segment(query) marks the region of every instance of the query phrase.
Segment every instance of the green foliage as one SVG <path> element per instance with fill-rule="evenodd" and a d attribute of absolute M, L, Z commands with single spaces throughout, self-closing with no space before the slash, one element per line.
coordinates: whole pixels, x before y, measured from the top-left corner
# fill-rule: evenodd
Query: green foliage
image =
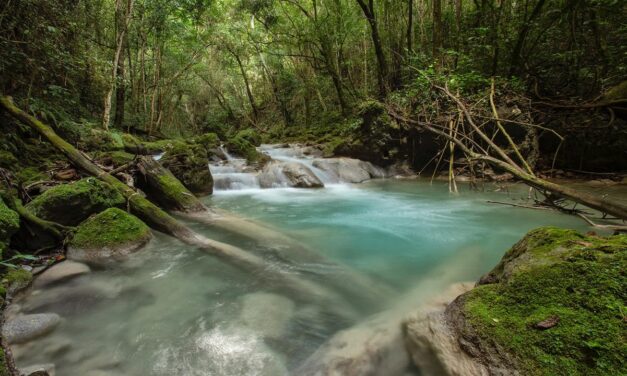
<path fill-rule="evenodd" d="M 77 230 L 69 244 L 70 247 L 88 249 L 122 245 L 138 240 L 148 238 L 151 233 L 149 227 L 136 217 L 117 208 L 111 208 L 89 218 L 78 226 Z"/>
<path fill-rule="evenodd" d="M 4 202 L 0 197 L 0 258 L 1 260 L 8 246 L 11 236 L 18 230 L 20 225 L 19 216 L 16 212 L 10 209 Z"/>
<path fill-rule="evenodd" d="M 537 230 L 529 234 L 525 240 L 514 248 L 524 246 L 524 251 L 508 257 L 520 257 L 525 265 L 505 281 L 495 284 L 482 285 L 470 292 L 465 301 L 464 311 L 469 321 L 483 342 L 494 344 L 515 355 L 520 371 L 526 375 L 618 375 L 627 372 L 623 357 L 627 349 L 625 339 L 624 323 L 627 312 L 625 287 L 627 278 L 624 272 L 627 268 L 627 235 L 616 236 L 605 239 L 594 236 L 583 236 L 573 231 L 550 228 Z M 559 324 L 547 330 L 535 329 L 534 325 L 553 316 L 559 316 Z"/>

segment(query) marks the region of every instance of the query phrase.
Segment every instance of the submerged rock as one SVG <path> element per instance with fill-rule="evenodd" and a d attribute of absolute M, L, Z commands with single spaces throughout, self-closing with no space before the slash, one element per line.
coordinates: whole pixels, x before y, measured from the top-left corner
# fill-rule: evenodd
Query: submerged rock
<path fill-rule="evenodd" d="M 59 315 L 52 313 L 41 313 L 39 314 L 35 314 L 18 316 L 6 322 L 2 329 L 3 336 L 9 344 L 17 344 L 27 342 L 47 334 L 54 330 L 62 320 Z"/>
<path fill-rule="evenodd" d="M 259 334 L 265 338 L 280 339 L 287 331 L 288 325 L 294 314 L 295 304 L 289 299 L 279 295 L 268 293 L 255 293 L 253 294 L 248 294 L 242 297 L 242 307 L 239 318 L 239 322 L 244 326 Z"/>
<path fill-rule="evenodd" d="M 35 278 L 34 287 L 41 287 L 51 285 L 57 283 L 66 281 L 73 278 L 91 272 L 90 268 L 84 264 L 68 260 L 54 265 Z"/>
<path fill-rule="evenodd" d="M 320 188 L 325 186 L 308 167 L 302 164 L 294 162 L 273 161 L 265 165 L 258 178 L 261 188 L 283 187 L 282 186 L 302 188 Z"/>
<path fill-rule="evenodd" d="M 51 221 L 70 226 L 75 226 L 92 215 L 108 208 L 115 207 L 121 207 L 125 205 L 126 201 L 122 195 L 112 187 L 105 183 L 95 178 L 90 177 L 68 184 L 59 185 L 48 190 L 26 205 L 27 209 L 40 218 Z"/>
<path fill-rule="evenodd" d="M 48 364 L 34 365 L 22 368 L 19 369 L 20 376 L 55 376 L 56 372 L 55 371 L 56 368 L 54 364 L 50 363 Z"/>
<path fill-rule="evenodd" d="M 385 172 L 371 163 L 356 159 L 348 158 L 329 158 L 327 159 L 318 159 L 313 162 L 313 166 L 333 175 L 337 176 L 339 181 L 349 183 L 360 183 L 368 180 L 372 178 L 381 178 L 385 177 Z"/>
<path fill-rule="evenodd" d="M 148 227 L 136 217 L 117 208 L 110 208 L 90 218 L 79 226 L 73 238 L 68 245 L 67 257 L 72 260 L 84 262 L 91 264 L 102 265 L 112 261 L 119 261 L 124 259 L 130 254 L 142 248 L 152 237 L 152 233 Z"/>

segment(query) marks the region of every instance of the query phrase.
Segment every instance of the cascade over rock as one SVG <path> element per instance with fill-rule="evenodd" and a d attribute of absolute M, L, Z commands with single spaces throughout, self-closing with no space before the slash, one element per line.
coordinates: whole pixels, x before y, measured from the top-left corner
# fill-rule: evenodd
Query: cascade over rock
<path fill-rule="evenodd" d="M 265 166 L 259 176 L 259 181 L 262 188 L 268 188 L 284 186 L 302 188 L 320 188 L 324 186 L 321 180 L 305 165 L 294 162 L 272 161 Z"/>

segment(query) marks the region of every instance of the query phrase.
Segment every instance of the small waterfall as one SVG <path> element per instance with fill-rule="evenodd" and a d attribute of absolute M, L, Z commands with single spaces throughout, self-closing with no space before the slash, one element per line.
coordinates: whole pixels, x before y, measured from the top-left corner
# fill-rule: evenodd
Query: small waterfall
<path fill-rule="evenodd" d="M 209 165 L 214 178 L 214 187 L 215 191 L 294 187 L 311 188 L 348 183 L 359 183 L 377 177 L 384 177 L 383 170 L 367 162 L 348 158 L 323 158 L 320 150 L 313 147 L 283 144 L 279 145 L 264 144 L 258 147 L 258 151 L 270 157 L 272 161 L 265 165 L 262 171 L 256 170 L 248 164 L 246 159 L 230 154 L 223 145 L 219 148 L 224 160 L 218 162 L 214 162 Z"/>
<path fill-rule="evenodd" d="M 264 144 L 259 147 L 259 151 L 269 156 L 274 160 L 286 162 L 291 162 L 304 165 L 325 185 L 341 183 L 338 176 L 332 173 L 323 170 L 313 165 L 316 159 L 313 155 L 307 155 L 306 151 L 311 150 L 306 147 L 301 147 L 297 146 L 291 147 Z"/>
<path fill-rule="evenodd" d="M 234 190 L 255 189 L 260 189 L 259 179 L 258 181 L 257 173 L 248 166 L 246 159 L 233 157 L 222 145 L 220 149 L 226 160 L 216 163 L 211 163 L 209 167 L 212 173 L 214 181 L 214 189 L 217 191 Z"/>

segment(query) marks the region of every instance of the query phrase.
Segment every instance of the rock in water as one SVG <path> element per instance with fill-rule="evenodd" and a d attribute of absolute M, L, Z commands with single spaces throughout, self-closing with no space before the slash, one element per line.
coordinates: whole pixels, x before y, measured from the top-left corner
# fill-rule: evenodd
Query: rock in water
<path fill-rule="evenodd" d="M 51 267 L 35 278 L 34 287 L 41 287 L 57 283 L 66 281 L 73 278 L 90 272 L 91 270 L 87 265 L 69 260 L 67 260 Z"/>
<path fill-rule="evenodd" d="M 54 330 L 61 321 L 61 319 L 59 315 L 52 313 L 44 313 L 42 314 L 36 314 L 19 316 L 6 322 L 2 329 L 2 334 L 9 344 L 15 344 L 24 343 L 47 334 Z"/>
<path fill-rule="evenodd" d="M 106 209 L 101 213 L 90 218 L 79 226 L 74 238 L 69 242 L 67 256 L 72 260 L 85 262 L 89 264 L 103 265 L 112 261 L 120 261 L 124 259 L 130 254 L 142 248 L 153 237 L 149 227 L 136 217 L 117 208 Z"/>
<path fill-rule="evenodd" d="M 333 175 L 337 176 L 339 181 L 349 183 L 360 183 L 368 180 L 372 178 L 380 178 L 385 177 L 385 172 L 381 169 L 368 162 L 362 161 L 357 159 L 345 158 L 329 158 L 327 159 L 318 159 L 313 162 L 313 166 Z"/>
<path fill-rule="evenodd" d="M 457 342 L 453 332 L 447 325 L 445 313 L 447 305 L 459 295 L 470 290 L 473 286 L 459 284 L 452 287 L 438 301 L 428 305 L 416 312 L 404 322 L 406 346 L 414 363 L 424 375 L 443 375 L 448 376 L 458 375 L 479 376 L 488 375 L 487 369 L 463 351 Z"/>
<path fill-rule="evenodd" d="M 51 363 L 49 364 L 34 365 L 22 368 L 19 368 L 20 376 L 55 376 L 55 365 Z"/>
<path fill-rule="evenodd" d="M 259 176 L 259 183 L 262 188 L 282 187 L 282 186 L 302 188 L 320 188 L 325 186 L 308 167 L 302 164 L 294 162 L 273 161 L 265 165 Z"/>
<path fill-rule="evenodd" d="M 287 327 L 294 314 L 295 304 L 290 300 L 279 295 L 268 293 L 255 293 L 245 295 L 242 299 L 242 308 L 239 319 L 242 325 L 248 328 L 266 338 L 278 339 L 286 333 Z"/>

